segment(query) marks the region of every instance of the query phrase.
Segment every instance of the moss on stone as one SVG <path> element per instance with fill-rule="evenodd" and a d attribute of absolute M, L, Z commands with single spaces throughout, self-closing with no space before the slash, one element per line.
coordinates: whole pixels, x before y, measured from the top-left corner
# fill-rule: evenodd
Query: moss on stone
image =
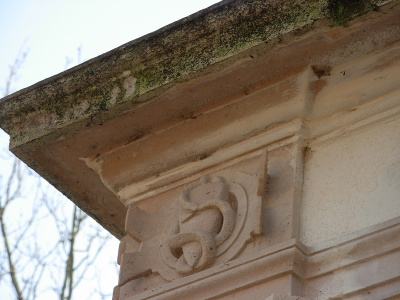
<path fill-rule="evenodd" d="M 329 7 L 332 19 L 335 25 L 341 26 L 345 26 L 346 22 L 362 14 L 372 10 L 378 10 L 379 8 L 377 4 L 378 1 L 353 0 L 352 0 L 329 0 Z"/>

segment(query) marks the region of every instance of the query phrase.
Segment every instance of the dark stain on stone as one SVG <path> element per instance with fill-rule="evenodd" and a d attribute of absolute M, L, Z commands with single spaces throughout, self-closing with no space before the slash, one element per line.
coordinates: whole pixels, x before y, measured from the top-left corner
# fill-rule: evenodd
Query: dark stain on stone
<path fill-rule="evenodd" d="M 207 158 L 209 155 L 206 153 L 204 153 L 199 156 L 199 160 L 203 160 Z"/>
<path fill-rule="evenodd" d="M 318 78 L 319 79 L 324 76 L 330 76 L 330 72 L 332 68 L 329 66 L 313 66 L 315 65 L 311 66 L 314 73 Z"/>
<path fill-rule="evenodd" d="M 125 144 L 126 145 L 131 143 L 142 138 L 145 135 L 142 133 L 138 133 L 138 134 L 131 136 Z"/>

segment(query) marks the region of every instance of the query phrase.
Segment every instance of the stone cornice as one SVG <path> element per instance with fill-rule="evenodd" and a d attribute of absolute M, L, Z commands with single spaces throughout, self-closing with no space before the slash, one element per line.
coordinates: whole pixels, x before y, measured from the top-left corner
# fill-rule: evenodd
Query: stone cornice
<path fill-rule="evenodd" d="M 122 46 L 73 68 L 6 97 L 0 101 L 0 126 L 11 135 L 11 148 L 36 139 L 71 125 L 73 129 L 104 121 L 124 111 L 131 109 L 151 100 L 171 88 L 174 84 L 215 71 L 207 67 L 262 43 L 268 42 L 288 32 L 293 32 L 294 36 L 304 34 L 309 30 L 306 26 L 318 20 L 323 19 L 332 24 L 342 24 L 346 21 L 388 2 L 375 0 L 350 2 L 346 1 L 324 1 L 320 0 L 306 1 L 301 0 L 279 1 L 253 0 L 255 1 L 224 1 L 145 36 Z M 194 73 L 203 69 L 201 74 Z M 60 131 L 55 134 L 59 135 L 64 131 Z"/>

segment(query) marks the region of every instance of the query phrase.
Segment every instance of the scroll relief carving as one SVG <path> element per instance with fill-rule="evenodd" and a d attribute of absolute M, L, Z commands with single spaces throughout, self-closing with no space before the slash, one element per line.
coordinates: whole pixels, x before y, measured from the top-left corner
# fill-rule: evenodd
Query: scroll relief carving
<path fill-rule="evenodd" d="M 260 233 L 262 195 L 260 191 L 266 189 L 266 169 L 262 171 L 252 175 L 238 171 L 220 171 L 217 176 L 204 176 L 200 180 L 189 185 L 180 194 L 177 206 L 173 209 L 157 214 L 150 214 L 143 211 L 134 204 L 130 204 L 126 224 L 127 238 L 137 241 L 141 246 L 134 252 L 122 254 L 120 277 L 120 284 L 154 273 L 159 273 L 165 280 L 173 280 L 205 270 L 213 266 L 225 263 L 237 257 L 248 242 Z"/>
<path fill-rule="evenodd" d="M 176 270 L 181 274 L 186 275 L 202 270 L 212 265 L 217 257 L 221 256 L 226 249 L 232 244 L 234 238 L 229 239 L 232 235 L 237 236 L 239 229 L 234 233 L 236 221 L 238 221 L 237 227 L 238 229 L 243 225 L 244 219 L 236 220 L 237 212 L 240 209 L 240 215 L 245 215 L 247 211 L 247 199 L 243 188 L 237 184 L 227 184 L 222 177 L 211 177 L 205 176 L 200 181 L 189 186 L 181 193 L 179 205 L 179 220 L 167 239 L 161 245 L 164 262 Z M 221 245 L 227 241 L 225 248 Z"/>

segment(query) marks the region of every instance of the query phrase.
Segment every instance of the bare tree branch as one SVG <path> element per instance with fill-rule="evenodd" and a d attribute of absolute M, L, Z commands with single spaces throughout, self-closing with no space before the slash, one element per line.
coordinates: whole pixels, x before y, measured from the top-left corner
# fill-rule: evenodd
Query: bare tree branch
<path fill-rule="evenodd" d="M 18 159 L 14 159 L 12 170 L 7 182 L 4 200 L 0 199 L 0 221 L 1 231 L 3 239 L 6 252 L 9 269 L 9 273 L 13 287 L 17 296 L 18 300 L 24 300 L 20 286 L 19 282 L 16 275 L 16 270 L 14 262 L 12 258 L 12 253 L 9 241 L 9 239 L 6 227 L 4 220 L 4 214 L 8 205 L 19 196 L 21 189 L 21 178 L 20 163 Z M 26 58 L 27 52 L 23 52 L 21 55 L 21 50 L 14 62 L 10 67 L 10 72 L 8 77 L 6 81 L 5 96 L 11 92 L 11 87 L 14 80 L 18 71 Z M 17 185 L 14 188 L 14 183 Z"/>
<path fill-rule="evenodd" d="M 34 300 L 43 292 L 56 293 L 61 300 L 72 300 L 78 285 L 84 280 L 88 279 L 89 270 L 93 267 L 98 256 L 110 237 L 100 233 L 101 228 L 97 225 L 93 228 L 87 225 L 89 218 L 84 212 L 64 198 L 53 196 L 51 188 L 40 179 L 21 162 L 14 157 L 5 181 L 0 173 L 0 223 L 3 245 L 0 244 L 0 284 L 6 283 L 10 288 L 10 292 L 15 292 L 17 300 Z M 12 86 L 23 63 L 26 58 L 27 52 L 21 51 L 11 68 L 4 90 L 5 96 L 12 91 Z M 54 240 L 43 245 L 38 241 L 41 237 L 35 230 L 46 224 L 46 235 L 48 231 L 55 235 Z M 54 285 L 44 287 L 41 280 L 45 278 L 47 282 L 54 280 Z M 16 207 L 25 207 L 19 210 L 21 219 L 15 218 Z M 77 61 L 81 63 L 81 47 L 78 47 Z M 0 159 L 10 159 L 11 155 L 0 153 Z M 72 59 L 66 58 L 67 64 L 73 63 Z M 37 184 L 33 184 L 32 178 L 36 178 Z M 95 292 L 103 298 L 106 295 Z M 24 215 L 29 211 L 29 216 Z M 31 189 L 32 184 L 36 188 Z"/>
<path fill-rule="evenodd" d="M 5 97 L 10 94 L 11 94 L 12 90 L 12 86 L 21 67 L 25 61 L 28 53 L 28 50 L 24 50 L 25 48 L 24 43 L 20 48 L 16 58 L 11 66 L 9 66 L 9 74 L 6 80 L 5 89 L 3 93 Z"/>
<path fill-rule="evenodd" d="M 8 239 L 7 232 L 3 217 L 4 210 L 2 209 L 1 208 L 0 215 L 0 222 L 2 234 L 7 255 L 9 267 L 9 274 L 10 274 L 13 286 L 17 295 L 17 299 L 19 300 L 23 300 L 24 299 L 15 273 L 15 267 L 12 259 L 12 255 L 9 244 Z"/>

